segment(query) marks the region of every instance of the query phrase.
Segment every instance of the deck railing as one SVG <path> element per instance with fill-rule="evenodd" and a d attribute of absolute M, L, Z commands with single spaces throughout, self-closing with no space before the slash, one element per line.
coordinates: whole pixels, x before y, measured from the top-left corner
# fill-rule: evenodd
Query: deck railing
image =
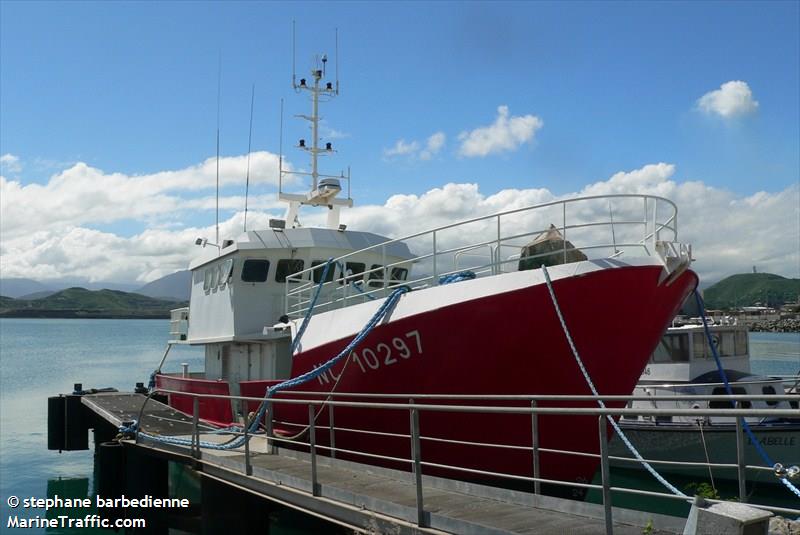
<path fill-rule="evenodd" d="M 244 472 L 251 476 L 253 455 L 276 454 L 280 445 L 308 448 L 312 494 L 318 496 L 317 460 L 320 454 L 332 459 L 343 455 L 370 463 L 399 463 L 408 467 L 416 485 L 418 522 L 422 526 L 426 520 L 422 475 L 423 469 L 437 469 L 462 474 L 464 478 L 477 475 L 501 479 L 515 484 L 528 483 L 532 493 L 541 494 L 541 484 L 600 491 L 608 534 L 612 532 L 612 494 L 629 494 L 691 503 L 692 497 L 611 485 L 609 466 L 610 460 L 634 464 L 638 462 L 634 457 L 613 456 L 608 453 L 607 416 L 700 416 L 729 417 L 736 420 L 736 431 L 731 438 L 737 445 L 737 463 L 690 462 L 644 459 L 654 467 L 674 465 L 736 470 L 739 487 L 738 502 L 745 503 L 748 499 L 745 484 L 747 472 L 774 472 L 775 468 L 746 464 L 742 419 L 752 417 L 799 418 L 798 409 L 671 409 L 575 407 L 574 402 L 598 401 L 629 402 L 643 400 L 671 400 L 726 399 L 736 403 L 761 400 L 798 400 L 798 395 L 738 395 L 634 396 L 612 395 L 602 396 L 580 395 L 452 395 L 292 392 L 293 398 L 271 398 L 268 402 L 268 413 L 277 404 L 304 405 L 308 408 L 308 422 L 274 422 L 267 416 L 260 436 L 267 440 L 263 451 L 255 452 L 247 439 L 240 449 L 244 456 Z M 531 439 L 529 445 L 505 444 L 493 442 L 471 442 L 431 436 L 420 426 L 420 414 L 449 412 L 462 417 L 471 414 L 521 414 L 531 417 Z M 500 451 L 519 450 L 531 453 L 530 475 L 499 473 L 425 460 L 423 443 L 441 442 Z M 597 416 L 598 453 L 540 447 L 538 420 L 541 416 L 577 416 Z M 595 458 L 600 461 L 601 484 L 542 478 L 539 460 L 542 453 Z M 409 425 L 406 432 L 390 433 L 335 425 L 334 412 L 345 409 L 363 409 L 407 412 Z M 336 447 L 336 435 L 341 433 L 399 438 L 410 441 L 408 456 L 400 457 Z M 194 398 L 191 454 L 198 458 L 202 456 L 200 441 L 201 427 L 208 428 L 199 417 L 199 400 L 215 398 L 259 403 L 262 398 L 201 394 L 157 389 L 160 394 L 187 396 Z M 303 431 L 299 438 L 290 440 L 273 434 L 274 423 L 289 427 L 293 426 Z M 748 505 L 786 515 L 800 515 L 800 510 L 761 504 Z M 327 410 L 329 425 L 321 426 L 316 421 L 323 409 Z M 321 445 L 316 438 L 326 432 L 328 445 Z M 709 498 L 709 502 L 718 503 L 722 501 Z M 467 404 L 453 406 L 454 401 Z M 357 401 L 366 397 L 371 401 Z M 342 402 L 336 398 L 349 398 Z"/>
<path fill-rule="evenodd" d="M 416 289 L 437 285 L 441 277 L 468 269 L 480 277 L 518 270 L 521 261 L 532 266 L 550 257 L 553 263 L 567 263 L 573 246 L 590 258 L 619 258 L 625 255 L 654 256 L 658 242 L 669 244 L 677 241 L 677 207 L 670 200 L 652 195 L 616 194 L 565 199 L 480 217 L 413 234 L 353 252 L 335 259 L 339 265 L 362 258 L 366 252 L 383 260 L 378 267 L 352 277 L 343 272 L 334 280 L 324 283 L 317 307 L 322 310 L 363 302 L 371 298 L 384 297 L 397 285 L 404 284 Z M 312 274 L 322 267 L 314 267 L 296 273 L 286 278 L 285 306 L 290 317 L 297 318 L 306 313 L 317 285 Z M 557 230 L 563 240 L 561 249 L 522 257 L 522 249 L 539 235 L 552 229 Z M 398 243 L 406 244 L 415 256 L 411 261 L 406 259 L 390 261 L 390 248 Z M 407 280 L 398 280 L 396 269 L 409 267 L 409 262 L 413 262 L 413 268 Z"/>

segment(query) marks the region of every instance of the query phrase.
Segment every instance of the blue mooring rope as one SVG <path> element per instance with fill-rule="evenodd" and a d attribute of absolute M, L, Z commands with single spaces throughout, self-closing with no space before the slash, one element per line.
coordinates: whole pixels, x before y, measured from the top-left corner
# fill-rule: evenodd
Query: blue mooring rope
<path fill-rule="evenodd" d="M 707 324 L 704 301 L 697 291 L 694 292 L 704 328 L 705 333 L 719 372 L 724 384 L 727 394 L 732 396 L 733 392 L 730 385 L 725 371 L 721 363 L 716 346 L 713 342 L 708 324 Z M 776 469 L 776 476 L 778 466 L 772 460 L 754 434 L 745 418 L 742 418 L 743 426 L 745 431 L 759 454 L 766 465 Z M 800 490 L 795 486 L 784 476 L 778 476 L 784 485 L 800 499 Z M 736 402 L 731 399 L 731 403 L 736 409 Z"/>
<path fill-rule="evenodd" d="M 557 301 L 550 277 L 548 272 L 546 266 L 542 265 L 542 269 L 550 296 L 563 331 L 569 344 L 573 355 L 592 393 L 599 398 L 599 394 L 593 382 L 580 357 L 576 347 L 568 329 Z M 647 462 L 636 449 L 623 432 L 611 415 L 606 415 L 606 418 L 628 449 L 642 465 L 649 472 L 664 486 L 673 493 L 679 496 L 689 498 L 682 492 L 670 483 Z M 597 404 L 605 410 L 606 406 L 602 399 L 597 399 Z"/>
<path fill-rule="evenodd" d="M 443 276 L 439 278 L 438 283 L 439 285 L 443 285 L 458 282 L 465 280 L 471 280 L 476 278 L 476 274 L 474 272 L 467 270 Z"/>

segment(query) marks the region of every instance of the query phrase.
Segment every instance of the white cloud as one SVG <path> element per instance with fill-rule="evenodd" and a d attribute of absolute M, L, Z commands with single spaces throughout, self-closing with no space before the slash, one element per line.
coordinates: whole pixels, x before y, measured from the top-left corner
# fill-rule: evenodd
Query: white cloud
<path fill-rule="evenodd" d="M 417 141 L 407 142 L 403 139 L 399 139 L 394 146 L 388 149 L 384 149 L 384 155 L 387 157 L 410 155 L 416 153 L 419 149 L 419 144 Z"/>
<path fill-rule="evenodd" d="M 0 243 L 0 269 L 4 277 L 25 277 L 43 280 L 62 278 L 145 282 L 186 267 L 190 258 L 200 253 L 193 241 L 199 236 L 214 236 L 213 224 L 205 227 L 174 225 L 181 217 L 149 223 L 151 210 L 126 206 L 116 195 L 83 189 L 84 195 L 98 195 L 94 202 L 109 202 L 112 209 L 123 212 L 125 216 L 148 222 L 148 229 L 128 238 L 95 227 L 109 217 L 106 209 L 96 209 L 80 195 L 56 188 L 52 183 L 64 173 L 30 192 L 15 182 L 5 182 L 2 196 L 3 239 Z M 733 273 L 749 272 L 754 264 L 762 272 L 771 272 L 790 277 L 800 277 L 800 187 L 793 186 L 779 192 L 760 192 L 744 196 L 697 181 L 677 181 L 675 165 L 658 163 L 615 174 L 563 197 L 634 193 L 643 193 L 667 197 L 679 205 L 679 240 L 691 243 L 697 261 L 694 266 L 703 280 L 714 281 Z M 558 198 L 546 188 L 510 189 L 484 193 L 476 183 L 449 183 L 420 195 L 399 193 L 390 197 L 381 205 L 360 205 L 341 214 L 349 229 L 369 231 L 393 237 L 400 237 L 457 221 L 551 201 Z M 150 198 L 139 191 L 141 177 L 118 177 L 95 169 L 91 176 L 101 182 L 109 181 L 127 189 L 131 204 L 160 205 L 162 210 L 214 208 L 214 195 L 183 199 L 170 195 L 162 185 Z M 266 228 L 270 217 L 280 216 L 282 209 L 271 194 L 251 196 L 248 228 Z M 561 220 L 560 208 L 537 217 L 503 217 L 503 230 L 526 232 Z M 238 237 L 243 227 L 242 197 L 225 195 L 220 202 L 223 207 L 240 210 L 220 223 L 221 238 Z M 497 231 L 494 222 L 436 236 L 442 244 L 466 239 L 479 240 L 482 232 L 490 236 Z M 301 215 L 304 225 L 324 225 L 325 213 L 311 210 Z M 6 233 L 7 214 L 30 218 L 28 225 Z M 12 210 L 8 204 L 35 202 L 35 206 L 27 211 Z M 609 210 L 602 202 L 590 212 L 575 214 L 580 218 Z M 580 237 L 577 231 L 570 237 L 578 242 Z M 9 191 L 6 184 L 17 184 Z"/>
<path fill-rule="evenodd" d="M 483 157 L 488 155 L 516 150 L 523 144 L 529 142 L 534 138 L 535 132 L 543 126 L 543 121 L 538 117 L 533 115 L 515 116 L 509 116 L 508 106 L 502 105 L 497 108 L 498 114 L 493 124 L 460 133 L 458 139 L 462 142 L 459 152 L 462 156 L 471 157 Z"/>
<path fill-rule="evenodd" d="M 211 157 L 201 164 L 174 171 L 166 171 L 143 175 L 127 175 L 120 173 L 108 173 L 80 162 L 53 176 L 44 184 L 33 183 L 24 185 L 19 181 L 0 177 L 0 209 L 3 221 L 1 230 L 3 239 L 29 233 L 32 229 L 68 228 L 93 223 L 107 223 L 128 219 L 152 222 L 159 218 L 172 218 L 186 208 L 208 207 L 185 199 L 190 195 L 214 188 L 216 181 L 216 159 Z M 278 156 L 264 151 L 251 153 L 250 170 L 251 185 L 277 184 Z M 220 158 L 220 187 L 245 183 L 247 156 L 243 155 Z"/>
<path fill-rule="evenodd" d="M 398 140 L 393 147 L 384 150 L 384 156 L 390 158 L 400 156 L 411 158 L 418 158 L 422 160 L 429 160 L 439 153 L 445 144 L 446 140 L 446 136 L 443 132 L 439 131 L 429 136 L 423 147 L 420 142 L 416 140 L 408 142 L 403 138 Z"/>
<path fill-rule="evenodd" d="M 22 168 L 19 157 L 9 153 L 7 153 L 0 156 L 0 171 L 3 171 L 11 173 L 16 173 L 20 172 Z"/>
<path fill-rule="evenodd" d="M 350 134 L 348 133 L 331 128 L 324 119 L 320 121 L 320 134 L 321 138 L 330 141 L 350 137 Z"/>
<path fill-rule="evenodd" d="M 446 136 L 443 132 L 439 131 L 430 136 L 427 141 L 424 149 L 420 153 L 420 159 L 425 160 L 429 160 L 439 152 L 443 147 L 446 141 Z"/>
<path fill-rule="evenodd" d="M 722 84 L 719 89 L 711 91 L 705 94 L 697 100 L 697 108 L 707 114 L 712 115 L 716 114 L 724 118 L 731 118 L 755 112 L 760 104 L 753 97 L 752 91 L 746 82 L 742 81 L 729 81 Z"/>

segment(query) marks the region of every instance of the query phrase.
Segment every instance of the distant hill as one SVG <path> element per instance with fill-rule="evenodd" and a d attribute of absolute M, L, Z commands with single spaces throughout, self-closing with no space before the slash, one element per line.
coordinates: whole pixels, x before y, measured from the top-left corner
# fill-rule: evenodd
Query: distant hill
<path fill-rule="evenodd" d="M 17 298 L 29 294 L 50 290 L 51 288 L 41 283 L 31 279 L 21 278 L 2 278 L 0 281 L 0 295 L 12 298 Z"/>
<path fill-rule="evenodd" d="M 734 274 L 705 289 L 704 296 L 707 308 L 714 309 L 719 309 L 750 306 L 760 303 L 765 306 L 771 306 L 778 307 L 787 302 L 793 302 L 797 300 L 800 293 L 800 279 L 790 279 L 777 275 L 765 273 Z"/>
<path fill-rule="evenodd" d="M 28 299 L 42 297 L 43 292 L 54 292 L 73 287 L 80 287 L 92 290 L 110 289 L 128 292 L 136 291 L 139 285 L 135 284 L 103 281 L 97 282 L 89 282 L 88 280 L 74 279 L 58 279 L 41 282 L 32 279 L 22 278 L 0 278 L 0 294 L 8 297 Z"/>
<path fill-rule="evenodd" d="M 13 317 L 77 317 L 164 318 L 169 317 L 169 310 L 186 305 L 179 301 L 157 299 L 142 295 L 114 290 L 100 290 L 94 291 L 76 287 L 60 291 L 46 297 L 31 300 L 13 299 L 6 297 L 0 298 L 0 316 Z"/>
<path fill-rule="evenodd" d="M 26 300 L 30 300 L 39 299 L 47 297 L 56 293 L 56 290 L 47 290 L 45 291 L 41 291 L 28 294 L 17 297 L 17 299 Z"/>
<path fill-rule="evenodd" d="M 190 297 L 191 281 L 191 272 L 187 270 L 176 272 L 151 282 L 135 290 L 136 293 L 156 298 L 171 299 L 182 301 L 188 301 Z"/>

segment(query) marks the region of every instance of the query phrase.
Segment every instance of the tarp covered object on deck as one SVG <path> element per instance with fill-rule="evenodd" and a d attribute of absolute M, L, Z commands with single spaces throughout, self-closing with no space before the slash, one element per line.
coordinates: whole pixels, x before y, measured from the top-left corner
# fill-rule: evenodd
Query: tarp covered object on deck
<path fill-rule="evenodd" d="M 587 256 L 570 242 L 564 240 L 562 235 L 555 226 L 551 224 L 550 228 L 536 237 L 533 241 L 522 248 L 518 269 L 521 271 L 534 269 L 543 266 L 551 266 L 587 260 Z"/>

